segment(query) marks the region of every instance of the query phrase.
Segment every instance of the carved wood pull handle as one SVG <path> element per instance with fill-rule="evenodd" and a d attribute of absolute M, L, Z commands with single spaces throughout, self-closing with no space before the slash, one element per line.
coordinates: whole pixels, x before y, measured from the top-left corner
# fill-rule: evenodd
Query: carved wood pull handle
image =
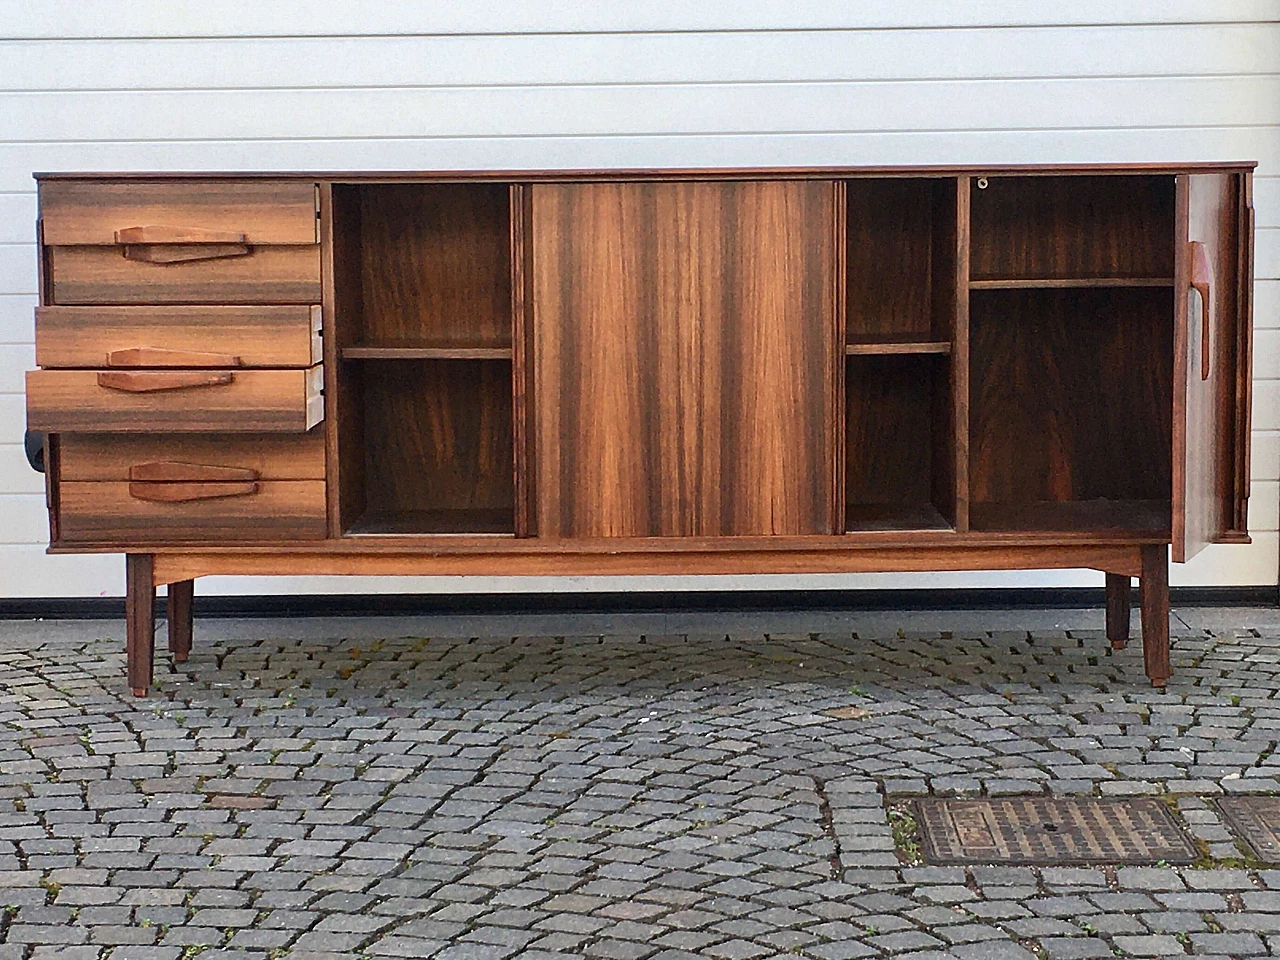
<path fill-rule="evenodd" d="M 260 475 L 254 469 L 219 465 L 187 463 L 175 461 L 152 461 L 132 465 L 129 470 L 129 480 L 143 482 L 225 482 L 238 481 L 247 482 L 256 481 Z"/>
<path fill-rule="evenodd" d="M 132 393 L 139 393 L 227 385 L 233 382 L 234 374 L 230 372 L 202 373 L 135 372 L 98 372 L 97 377 L 97 384 L 103 388 Z"/>
<path fill-rule="evenodd" d="M 116 243 L 124 245 L 124 257 L 129 260 L 157 264 L 175 263 L 249 255 L 250 250 L 245 233 L 204 229 L 199 227 L 182 227 L 162 225 L 146 225 L 126 228 L 115 232 Z"/>
<path fill-rule="evenodd" d="M 111 351 L 107 354 L 106 365 L 113 367 L 216 367 L 241 366 L 241 359 L 237 356 L 208 352 L 175 350 L 149 347 L 136 347 Z"/>
<path fill-rule="evenodd" d="M 1208 380 L 1211 370 L 1211 333 L 1211 288 L 1214 280 L 1212 267 L 1204 243 L 1197 241 L 1190 241 L 1190 286 L 1199 293 L 1202 308 L 1201 335 L 1201 379 Z"/>
<path fill-rule="evenodd" d="M 136 499 L 155 502 L 184 502 L 215 499 L 252 495 L 258 491 L 258 484 L 254 482 L 135 482 L 129 483 L 129 495 Z"/>

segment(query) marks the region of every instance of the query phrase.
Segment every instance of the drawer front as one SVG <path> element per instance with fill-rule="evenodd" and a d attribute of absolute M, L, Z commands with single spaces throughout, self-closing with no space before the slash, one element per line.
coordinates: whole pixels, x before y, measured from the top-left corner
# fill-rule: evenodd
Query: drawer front
<path fill-rule="evenodd" d="M 184 432 L 189 433 L 305 433 L 323 418 L 322 366 L 301 370 L 192 370 L 154 371 L 37 370 L 26 373 L 28 428 L 45 432 L 122 433 Z"/>
<path fill-rule="evenodd" d="M 228 306 L 38 307 L 35 319 L 37 365 L 47 368 L 147 367 L 309 367 L 321 361 L 320 306 Z"/>
<path fill-rule="evenodd" d="M 310 182 L 185 180 L 164 182 L 91 180 L 48 180 L 41 183 L 39 198 L 45 244 L 61 246 L 92 245 L 115 245 L 129 238 L 227 242 L 251 244 L 292 245 L 315 244 L 319 242 L 315 183 Z"/>
<path fill-rule="evenodd" d="M 198 484 L 63 481 L 59 486 L 61 541 L 77 543 L 142 543 L 268 541 L 324 538 L 326 532 L 325 483 L 319 480 L 284 481 L 218 482 Z"/>
<path fill-rule="evenodd" d="M 53 304 L 229 303 L 314 303 L 321 299 L 320 248 L 315 244 L 306 246 L 236 246 L 231 254 L 176 261 L 156 261 L 128 258 L 119 246 L 55 246 L 48 249 L 48 265 Z"/>
<path fill-rule="evenodd" d="M 91 481 L 126 481 L 148 476 L 147 469 L 159 464 L 187 466 L 191 478 L 199 478 L 203 469 L 214 475 L 220 469 L 246 472 L 244 479 L 265 480 L 325 480 L 325 448 L 323 430 L 314 430 L 305 434 L 229 435 L 182 434 L 174 435 L 62 434 L 59 441 L 58 474 L 62 482 Z"/>

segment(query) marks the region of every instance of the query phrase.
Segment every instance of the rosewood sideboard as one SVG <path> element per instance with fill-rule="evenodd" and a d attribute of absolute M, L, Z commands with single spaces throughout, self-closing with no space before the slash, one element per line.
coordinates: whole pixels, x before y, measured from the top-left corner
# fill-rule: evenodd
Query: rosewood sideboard
<path fill-rule="evenodd" d="M 169 647 L 180 661 L 190 649 L 193 581 L 211 574 L 677 575 L 1090 568 L 1106 572 L 1108 638 L 1118 647 L 1128 640 L 1130 578 L 1139 577 L 1145 672 L 1158 688 L 1169 678 L 1167 562 L 1188 560 L 1209 543 L 1247 543 L 1251 373 L 1252 163 L 1161 166 L 485 172 L 366 174 L 39 174 L 40 299 L 35 318 L 38 369 L 27 374 L 28 428 L 42 433 L 52 551 L 127 553 L 128 685 L 141 696 L 152 682 L 155 587 L 168 584 Z"/>

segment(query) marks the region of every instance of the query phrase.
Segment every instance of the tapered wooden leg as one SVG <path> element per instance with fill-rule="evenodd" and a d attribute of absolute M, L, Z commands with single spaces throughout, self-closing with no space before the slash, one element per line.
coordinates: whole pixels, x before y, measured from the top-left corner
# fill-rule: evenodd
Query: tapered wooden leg
<path fill-rule="evenodd" d="M 1163 689 L 1171 673 L 1169 642 L 1169 611 L 1168 554 L 1166 545 L 1142 547 L 1140 587 L 1143 653 L 1146 673 L 1154 687 Z"/>
<path fill-rule="evenodd" d="M 153 583 L 153 556 L 145 554 L 128 554 L 126 558 L 126 582 L 127 660 L 128 683 L 134 695 L 140 697 L 145 696 L 153 680 L 154 620 L 155 589 Z"/>
<path fill-rule="evenodd" d="M 1106 633 L 1113 649 L 1122 650 L 1126 647 L 1130 634 L 1130 600 L 1131 580 L 1130 576 L 1106 573 Z"/>
<path fill-rule="evenodd" d="M 192 605 L 194 590 L 194 580 L 186 580 L 168 584 L 167 616 L 169 648 L 175 661 L 179 663 L 187 661 L 191 647 L 193 631 Z"/>

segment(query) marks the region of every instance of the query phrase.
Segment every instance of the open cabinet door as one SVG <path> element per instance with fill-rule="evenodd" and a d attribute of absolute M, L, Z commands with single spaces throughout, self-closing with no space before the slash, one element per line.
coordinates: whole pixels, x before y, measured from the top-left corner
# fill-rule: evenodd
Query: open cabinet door
<path fill-rule="evenodd" d="M 1248 456 L 1251 334 L 1249 316 L 1252 233 L 1248 173 L 1187 174 L 1178 177 L 1176 195 L 1176 250 L 1174 288 L 1174 323 L 1172 544 L 1174 561 L 1188 561 L 1211 542 L 1247 542 Z"/>

